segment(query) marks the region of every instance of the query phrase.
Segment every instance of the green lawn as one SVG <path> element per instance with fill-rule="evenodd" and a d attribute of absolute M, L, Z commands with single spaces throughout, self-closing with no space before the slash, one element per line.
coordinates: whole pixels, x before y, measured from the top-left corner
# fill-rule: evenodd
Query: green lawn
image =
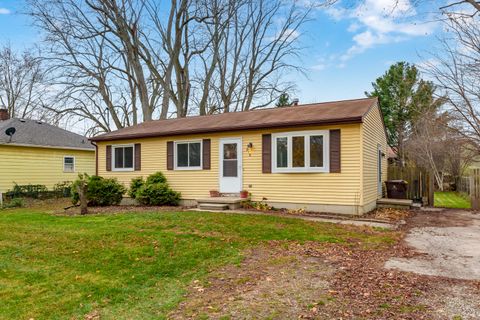
<path fill-rule="evenodd" d="M 435 207 L 451 208 L 466 209 L 472 208 L 469 200 L 468 196 L 459 193 L 453 192 L 435 192 L 434 199 Z"/>
<path fill-rule="evenodd" d="M 394 241 L 394 233 L 386 231 L 363 233 L 356 229 L 329 224 L 266 216 L 250 215 L 238 215 L 192 212 L 145 213 L 67 217 L 53 215 L 28 209 L 0 210 L 0 319 L 79 319 L 94 311 L 99 312 L 103 319 L 161 319 L 180 302 L 187 286 L 194 279 L 204 279 L 210 270 L 227 263 L 239 263 L 242 257 L 242 250 L 269 240 L 337 242 L 361 241 L 367 246 L 377 246 Z"/>

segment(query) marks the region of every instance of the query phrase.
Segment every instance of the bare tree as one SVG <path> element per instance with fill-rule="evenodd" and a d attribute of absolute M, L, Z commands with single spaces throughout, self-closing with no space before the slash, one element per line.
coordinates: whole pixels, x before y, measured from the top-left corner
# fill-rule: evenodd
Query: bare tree
<path fill-rule="evenodd" d="M 130 1 L 122 1 L 119 7 L 115 1 L 47 0 L 29 0 L 29 12 L 38 27 L 42 29 L 46 35 L 45 40 L 46 53 L 44 58 L 56 80 L 54 84 L 58 93 L 49 109 L 67 117 L 85 118 L 93 123 L 91 134 L 109 131 L 138 123 L 141 115 L 145 121 L 151 120 L 161 89 L 155 84 L 143 66 L 137 47 L 142 8 L 136 6 Z"/>
<path fill-rule="evenodd" d="M 441 12 L 451 17 L 453 15 L 460 17 L 473 17 L 477 15 L 480 11 L 480 2 L 475 0 L 460 0 L 456 1 L 453 1 L 439 8 Z M 466 12 L 464 10 L 465 8 L 469 8 L 474 11 Z"/>
<path fill-rule="evenodd" d="M 277 99 L 279 95 L 292 89 L 293 85 L 283 80 L 288 71 L 301 71 L 299 59 L 302 48 L 298 45 L 301 28 L 308 20 L 312 7 L 276 0 L 172 0 L 165 4 L 151 0 L 29 0 L 29 13 L 45 34 L 45 60 L 55 77 L 58 94 L 50 109 L 68 117 L 89 119 L 94 125 L 90 133 L 109 131 L 156 118 L 183 117 L 193 113 L 201 114 L 247 110 L 264 106 Z"/>
<path fill-rule="evenodd" d="M 432 58 L 427 62 L 424 71 L 428 73 L 434 78 L 438 88 L 442 91 L 441 94 L 446 96 L 448 105 L 454 112 L 456 117 L 461 123 L 458 132 L 470 139 L 474 141 L 476 145 L 480 145 L 480 21 L 476 18 L 457 18 L 448 20 L 448 36 L 441 40 L 441 49 L 431 54 Z"/>
<path fill-rule="evenodd" d="M 268 1 L 264 0 L 244 0 L 231 2 L 229 8 L 224 11 L 226 18 L 217 22 L 209 29 L 213 39 L 209 54 L 210 63 L 205 63 L 204 77 L 200 77 L 198 83 L 209 83 L 213 99 L 212 104 L 209 108 L 204 106 L 206 100 L 203 96 L 200 113 L 243 111 L 263 107 L 270 104 L 278 98 L 280 94 L 294 90 L 294 84 L 284 80 L 285 74 L 289 72 L 302 73 L 300 58 L 302 50 L 298 40 L 301 34 L 301 28 L 309 19 L 313 6 L 298 5 L 294 2 L 290 3 L 277 0 Z"/>
<path fill-rule="evenodd" d="M 405 148 L 408 154 L 409 159 L 414 162 L 416 166 L 422 167 L 427 169 L 433 174 L 436 183 L 439 189 L 443 191 L 444 179 L 447 168 L 447 162 L 448 154 L 446 151 L 450 145 L 450 141 L 448 132 L 447 119 L 447 115 L 437 115 L 435 111 L 424 113 L 417 121 L 412 129 L 412 133 L 406 143 Z"/>
<path fill-rule="evenodd" d="M 46 94 L 45 91 L 46 85 L 45 71 L 37 54 L 31 49 L 20 53 L 13 50 L 10 45 L 4 45 L 0 50 L 0 104 L 8 109 L 10 117 L 42 119 L 45 112 L 43 105 L 43 98 Z"/>

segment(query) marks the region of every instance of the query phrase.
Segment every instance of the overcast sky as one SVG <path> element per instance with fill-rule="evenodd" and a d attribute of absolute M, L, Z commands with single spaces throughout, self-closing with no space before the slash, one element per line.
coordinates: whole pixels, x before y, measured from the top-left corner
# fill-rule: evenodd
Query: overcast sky
<path fill-rule="evenodd" d="M 426 2 L 422 7 L 413 7 L 409 0 L 365 0 L 362 5 L 347 5 L 343 2 L 327 9 L 319 9 L 314 12 L 313 20 L 297 35 L 305 49 L 301 65 L 305 68 L 308 77 L 298 74 L 289 74 L 288 77 L 297 84 L 298 90 L 296 96 L 304 103 L 364 97 L 364 90 L 370 90 L 372 81 L 385 72 L 389 65 L 402 60 L 414 63 L 422 63 L 422 56 L 436 45 L 438 36 L 441 30 L 429 12 L 438 9 L 439 1 Z M 10 42 L 14 47 L 20 49 L 31 46 L 41 40 L 41 36 L 32 26 L 28 18 L 20 14 L 24 1 L 0 0 L 0 43 Z M 398 2 L 396 9 L 392 15 L 392 3 Z"/>

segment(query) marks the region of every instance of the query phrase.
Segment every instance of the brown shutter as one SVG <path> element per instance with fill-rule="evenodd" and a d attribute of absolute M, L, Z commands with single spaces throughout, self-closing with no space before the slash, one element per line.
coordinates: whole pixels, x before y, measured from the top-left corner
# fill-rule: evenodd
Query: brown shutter
<path fill-rule="evenodd" d="M 271 134 L 263 134 L 262 137 L 262 172 L 265 173 L 271 173 Z"/>
<path fill-rule="evenodd" d="M 140 171 L 141 169 L 141 145 L 142 144 L 138 143 L 134 145 L 134 155 L 135 153 L 134 162 L 134 170 L 136 171 Z"/>
<path fill-rule="evenodd" d="M 167 144 L 167 170 L 173 170 L 174 168 L 174 145 L 173 141 L 168 141 Z"/>
<path fill-rule="evenodd" d="M 211 140 L 209 139 L 203 139 L 202 143 L 203 143 L 202 149 L 203 157 L 203 169 L 206 170 L 210 170 L 211 166 Z"/>
<path fill-rule="evenodd" d="M 107 145 L 106 148 L 106 171 L 111 171 L 112 167 L 112 147 L 111 145 Z"/>
<path fill-rule="evenodd" d="M 334 130 L 330 130 L 330 139 L 329 143 L 330 147 L 330 172 L 333 173 L 340 173 L 341 171 L 341 140 L 340 129 L 336 129 Z"/>

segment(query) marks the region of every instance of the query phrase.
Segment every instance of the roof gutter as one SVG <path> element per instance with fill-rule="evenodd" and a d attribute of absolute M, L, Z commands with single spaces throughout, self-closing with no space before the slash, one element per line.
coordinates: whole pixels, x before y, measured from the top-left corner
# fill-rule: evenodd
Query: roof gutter
<path fill-rule="evenodd" d="M 60 146 L 40 145 L 29 144 L 15 143 L 0 143 L 0 145 L 7 146 L 29 147 L 36 148 L 56 149 L 69 150 L 87 151 L 92 152 L 95 150 L 91 148 L 67 147 L 68 146 Z"/>
<path fill-rule="evenodd" d="M 204 129 L 182 130 L 173 131 L 162 133 L 151 132 L 113 135 L 107 134 L 95 137 L 89 138 L 91 142 L 122 140 L 127 139 L 142 138 L 159 137 L 194 134 L 226 132 L 250 130 L 255 130 L 279 128 L 289 128 L 301 126 L 322 125 L 348 124 L 361 123 L 363 122 L 363 116 L 356 116 L 358 117 L 343 118 L 335 120 L 315 121 L 302 121 L 283 123 L 268 124 L 260 126 L 257 125 L 253 126 L 246 125 L 238 126 L 232 126 L 227 129 L 218 128 Z"/>

